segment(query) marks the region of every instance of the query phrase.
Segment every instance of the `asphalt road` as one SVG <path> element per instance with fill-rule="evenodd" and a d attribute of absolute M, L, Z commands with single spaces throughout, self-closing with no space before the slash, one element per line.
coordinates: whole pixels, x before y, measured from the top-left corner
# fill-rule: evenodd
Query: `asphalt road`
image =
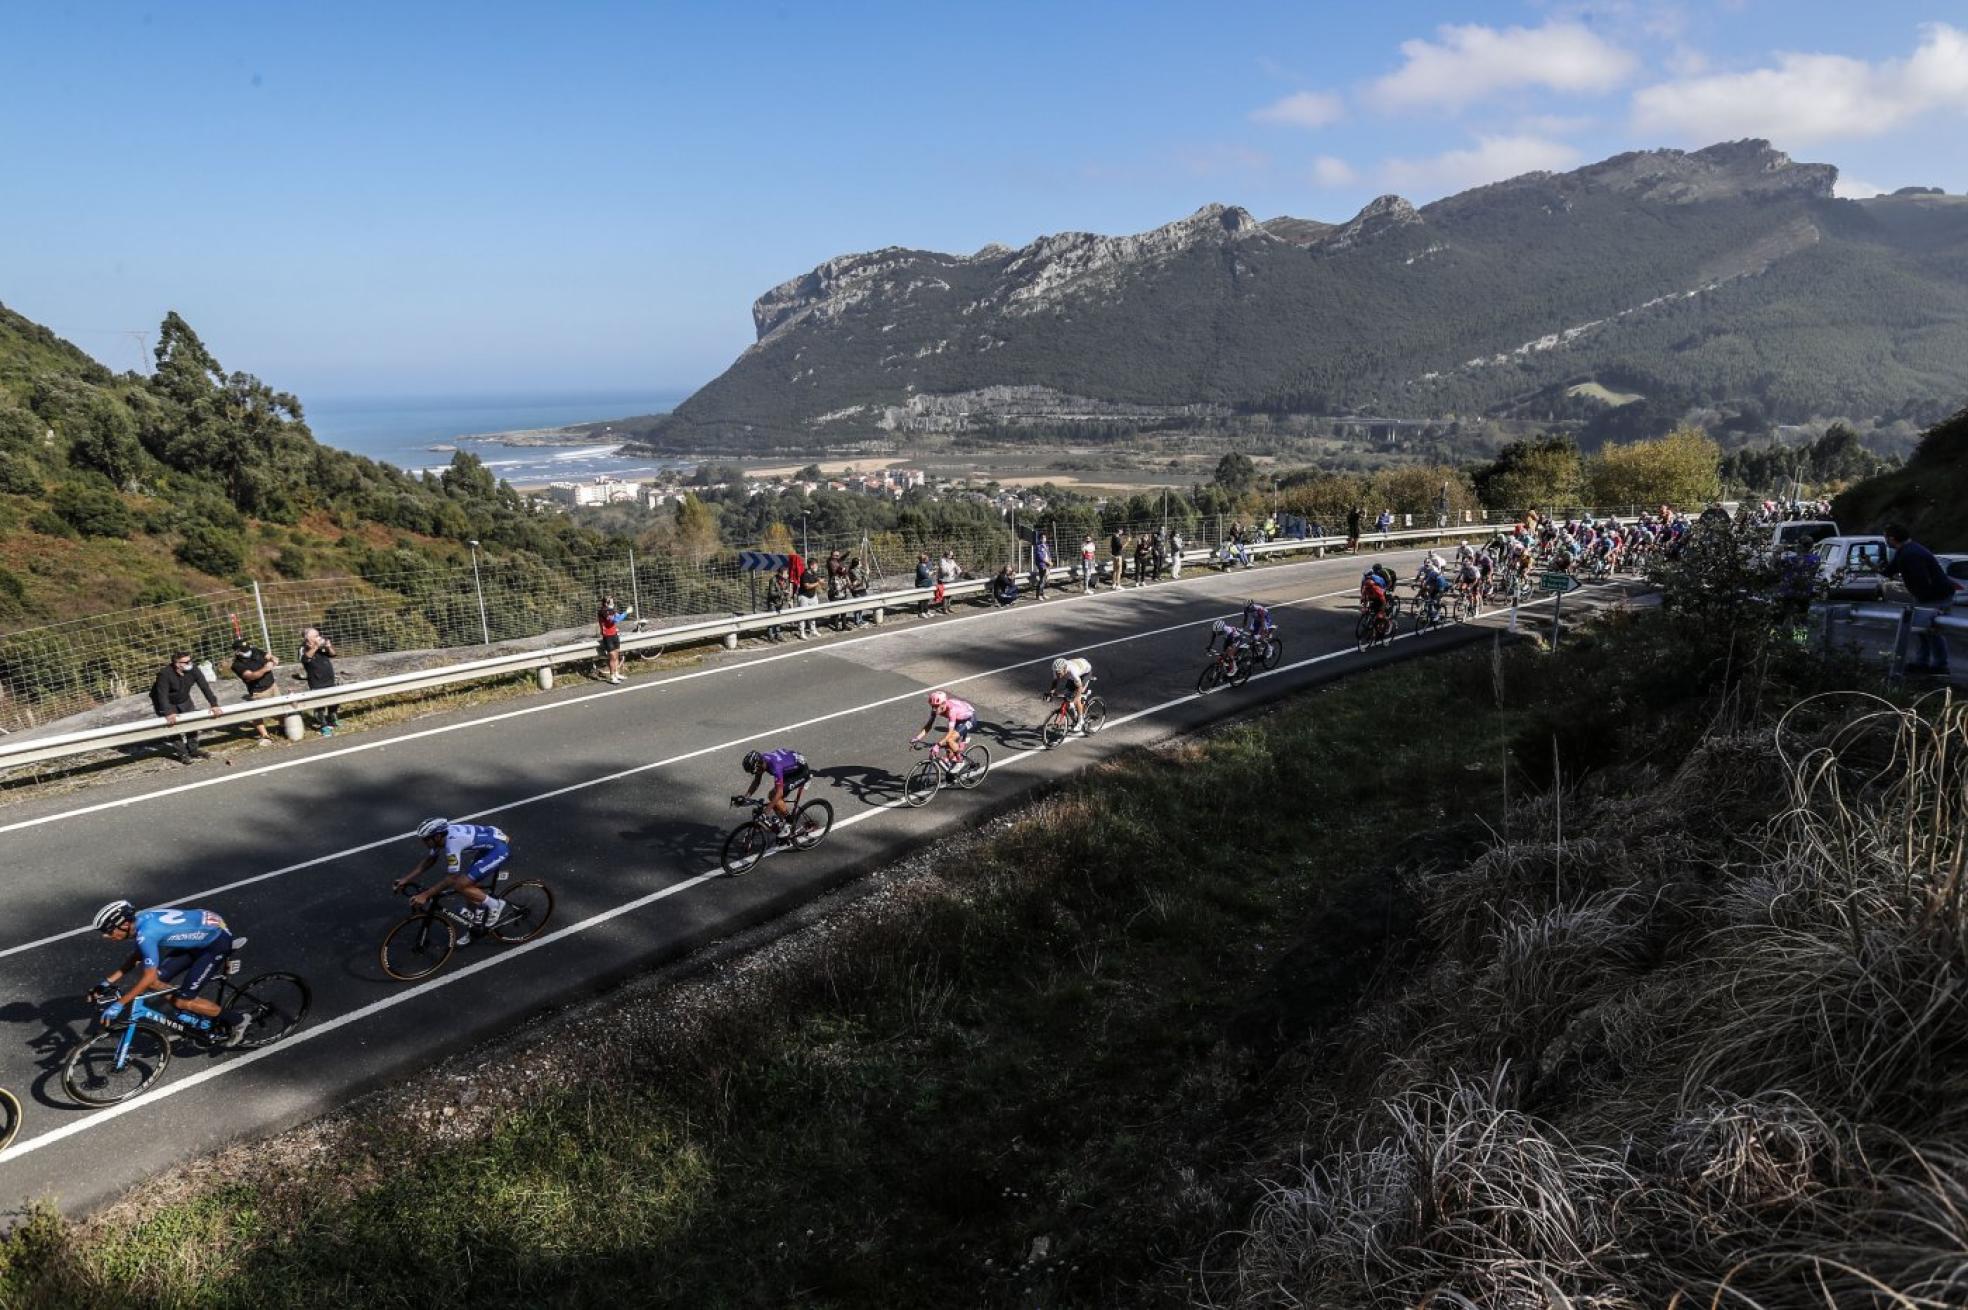
<path fill-rule="evenodd" d="M 1359 560 L 1293 561 L 1227 576 L 1193 571 L 1179 583 L 1051 600 L 714 657 L 692 672 L 637 677 L 620 686 L 590 683 L 370 733 L 282 748 L 0 807 L 0 1080 L 25 1102 L 22 1136 L 0 1159 L 0 1211 L 42 1197 L 72 1212 L 101 1202 L 143 1178 L 232 1141 L 296 1123 L 459 1045 L 776 914 L 1107 753 L 1174 733 L 1366 664 L 1468 638 L 1467 626 L 1361 656 L 1351 646 Z M 242 975 L 289 969 L 310 980 L 315 1008 L 294 1038 L 257 1052 L 214 1055 L 182 1046 L 160 1086 L 111 1110 L 82 1110 L 65 1099 L 59 1064 L 93 1017 L 81 994 L 125 953 L 87 930 L 90 912 L 113 897 L 218 910 L 245 937 Z M 395 983 L 379 970 L 378 943 L 405 909 L 388 884 L 418 860 L 413 825 L 430 813 L 495 822 L 513 836 L 515 879 L 543 878 L 557 896 L 549 931 L 522 947 L 475 943 L 422 984 Z M 724 799 L 746 784 L 737 762 L 744 750 L 782 745 L 804 751 L 837 815 L 835 831 L 817 851 L 774 856 L 742 880 L 718 873 L 722 839 L 740 817 Z M 901 779 L 918 760 L 906 743 L 925 718 L 924 692 L 941 684 L 976 704 L 994 772 L 975 792 L 947 789 L 922 810 L 900 805 Z M 1194 696 L 1210 621 L 1235 614 L 1248 594 L 1270 603 L 1287 644 L 1281 668 L 1241 688 Z M 1044 752 L 1036 736 L 1051 659 L 1065 653 L 1092 659 L 1111 718 L 1102 734 Z M 1407 577 L 1417 553 L 1385 555 Z"/>

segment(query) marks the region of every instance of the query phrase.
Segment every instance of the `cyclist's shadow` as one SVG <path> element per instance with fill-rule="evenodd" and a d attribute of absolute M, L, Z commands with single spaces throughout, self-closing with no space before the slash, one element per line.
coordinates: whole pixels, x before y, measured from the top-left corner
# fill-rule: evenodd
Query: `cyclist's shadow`
<path fill-rule="evenodd" d="M 682 864 L 715 863 L 719 857 L 728 828 L 662 817 L 636 828 L 622 830 L 618 835 L 625 840 L 641 843 L 652 843 Z M 742 815 L 735 815 L 731 827 L 742 821 Z"/>
<path fill-rule="evenodd" d="M 990 744 L 1007 752 L 1015 752 L 1042 749 L 1045 744 L 1042 732 L 1043 722 L 1028 724 L 1008 725 L 988 722 L 979 718 L 977 726 L 979 733 L 988 737 Z"/>
<path fill-rule="evenodd" d="M 840 765 L 829 768 L 812 770 L 815 780 L 826 779 L 849 792 L 858 801 L 867 806 L 877 806 L 899 802 L 903 795 L 903 777 L 881 767 L 865 765 Z"/>
<path fill-rule="evenodd" d="M 76 1108 L 64 1095 L 55 1094 L 61 1067 L 69 1051 L 90 1035 L 90 1027 L 96 1011 L 85 999 L 78 997 L 54 998 L 43 1002 L 17 1001 L 0 1007 L 0 1022 L 15 1024 L 39 1024 L 42 1030 L 29 1038 L 26 1045 L 36 1054 L 35 1065 L 40 1071 L 29 1093 L 38 1104 L 56 1108 Z"/>

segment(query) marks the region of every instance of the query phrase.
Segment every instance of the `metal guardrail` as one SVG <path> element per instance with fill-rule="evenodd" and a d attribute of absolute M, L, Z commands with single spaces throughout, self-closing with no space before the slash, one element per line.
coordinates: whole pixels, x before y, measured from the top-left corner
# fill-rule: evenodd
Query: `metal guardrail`
<path fill-rule="evenodd" d="M 285 719 L 287 736 L 298 740 L 301 714 L 312 708 L 344 705 L 531 672 L 548 688 L 554 668 L 598 660 L 595 640 L 577 642 L 373 678 L 305 692 L 292 692 L 222 707 L 216 716 L 203 709 L 180 715 L 176 726 L 150 714 L 135 722 L 108 725 L 0 745 L 0 770 L 174 738 L 184 733 L 275 718 Z M 622 636 L 624 653 L 712 641 L 734 648 L 742 634 L 834 617 L 872 613 L 879 624 L 888 610 L 915 607 L 934 600 L 934 588 L 912 589 L 777 611 L 762 611 Z M 1361 536 L 1361 547 L 1424 542 L 1443 538 L 1492 535 L 1504 529 L 1497 523 L 1406 530 Z M 1319 556 L 1346 543 L 1343 534 L 1251 544 L 1244 549 L 1254 558 L 1305 552 Z M 956 599 L 986 594 L 992 580 L 979 577 L 945 585 L 945 597 Z M 1183 567 L 1209 566 L 1223 560 L 1222 547 L 1184 550 Z M 1077 581 L 1077 564 L 1050 569 L 1047 583 Z M 1022 590 L 1030 575 L 1019 576 Z"/>
<path fill-rule="evenodd" d="M 1856 641 L 1839 642 L 1836 630 L 1841 626 L 1891 630 L 1889 657 L 1889 677 L 1898 678 L 1904 676 L 1910 644 L 1915 633 L 1937 629 L 1945 633 L 1968 633 L 1968 616 L 1951 613 L 1938 607 L 1913 604 L 1814 604 L 1812 614 L 1820 622 L 1823 647 L 1827 655 L 1841 648 L 1858 646 Z"/>

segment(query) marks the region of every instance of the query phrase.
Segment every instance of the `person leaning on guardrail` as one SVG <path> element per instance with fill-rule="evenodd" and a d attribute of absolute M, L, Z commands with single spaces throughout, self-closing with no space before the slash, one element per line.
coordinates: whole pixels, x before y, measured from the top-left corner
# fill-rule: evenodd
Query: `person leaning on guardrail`
<path fill-rule="evenodd" d="M 1883 532 L 1889 555 L 1880 570 L 1882 576 L 1899 577 L 1918 607 L 1934 609 L 1935 618 L 1951 609 L 1957 593 L 1943 566 L 1927 547 L 1912 540 L 1905 525 L 1892 523 Z M 1946 677 L 1949 673 L 1949 651 L 1944 631 L 1930 623 L 1927 627 L 1916 628 L 1912 634 L 1918 643 L 1918 656 L 1905 665 L 1905 673 Z"/>
<path fill-rule="evenodd" d="M 776 615 L 781 614 L 788 608 L 793 599 L 792 590 L 787 569 L 782 567 L 774 572 L 767 585 L 765 600 L 767 609 Z M 767 640 L 776 643 L 783 641 L 781 626 L 775 623 L 767 629 Z"/>
<path fill-rule="evenodd" d="M 180 716 L 195 711 L 191 695 L 195 687 L 208 701 L 210 716 L 217 717 L 221 712 L 215 693 L 202 670 L 195 668 L 192 655 L 188 650 L 174 653 L 158 675 L 151 690 L 153 709 L 167 724 L 176 725 Z M 198 730 L 190 729 L 173 738 L 172 755 L 187 765 L 195 759 L 208 758 L 208 754 L 197 746 Z"/>
<path fill-rule="evenodd" d="M 263 699 L 277 694 L 274 671 L 280 662 L 269 653 L 256 648 L 243 639 L 235 643 L 231 671 L 244 684 L 247 701 Z M 255 721 L 255 745 L 271 742 L 267 729 L 273 718 Z"/>
<path fill-rule="evenodd" d="M 797 610 L 818 606 L 822 575 L 812 560 L 804 559 L 797 583 L 795 604 Z M 796 635 L 799 639 L 806 639 L 816 634 L 815 624 L 809 619 L 803 619 L 797 624 Z"/>

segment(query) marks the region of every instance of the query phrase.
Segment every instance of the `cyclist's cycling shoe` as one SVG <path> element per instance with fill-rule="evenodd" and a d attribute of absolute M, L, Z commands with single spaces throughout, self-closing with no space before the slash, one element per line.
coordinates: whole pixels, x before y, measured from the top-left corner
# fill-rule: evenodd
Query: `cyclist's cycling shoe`
<path fill-rule="evenodd" d="M 229 1012 L 221 1016 L 216 1022 L 214 1030 L 215 1036 L 214 1044 L 225 1049 L 237 1047 L 244 1041 L 252 1022 L 249 1015 L 239 1012 Z"/>

